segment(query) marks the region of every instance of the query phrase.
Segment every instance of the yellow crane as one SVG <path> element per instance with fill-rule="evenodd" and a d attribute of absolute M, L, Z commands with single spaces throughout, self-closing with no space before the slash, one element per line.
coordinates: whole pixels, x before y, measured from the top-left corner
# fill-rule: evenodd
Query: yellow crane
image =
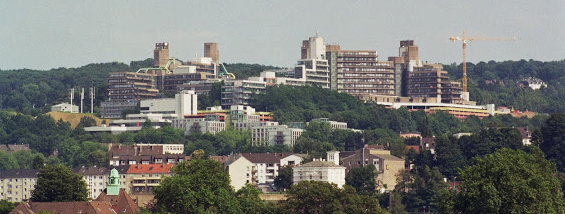
<path fill-rule="evenodd" d="M 463 31 L 463 33 L 462 37 L 452 37 L 448 38 L 453 42 L 458 41 L 462 41 L 463 55 L 463 77 L 462 81 L 463 87 L 463 92 L 467 92 L 467 82 L 466 61 L 466 45 L 467 41 L 481 40 L 488 41 L 514 41 L 515 39 L 516 38 L 508 37 L 466 37 L 465 35 L 465 31 Z"/>

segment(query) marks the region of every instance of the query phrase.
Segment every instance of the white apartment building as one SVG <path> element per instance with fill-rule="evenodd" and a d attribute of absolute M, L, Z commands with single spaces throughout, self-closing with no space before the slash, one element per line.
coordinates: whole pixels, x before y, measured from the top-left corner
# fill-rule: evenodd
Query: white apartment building
<path fill-rule="evenodd" d="M 288 128 L 285 124 L 284 128 L 278 128 L 270 130 L 268 130 L 268 144 L 271 145 L 284 145 L 288 146 L 293 147 L 296 142 L 296 140 L 300 137 L 304 130 L 303 129 L 293 128 Z"/>
<path fill-rule="evenodd" d="M 265 121 L 263 122 L 232 122 L 234 128 L 239 131 L 250 130 L 251 130 L 256 127 L 276 126 L 280 125 L 279 124 L 278 122 Z"/>
<path fill-rule="evenodd" d="M 187 118 L 183 119 L 176 119 L 172 120 L 171 124 L 173 128 L 183 129 L 185 135 L 189 135 L 195 132 L 215 134 L 226 129 L 226 125 L 225 122 L 219 121 L 208 121 L 204 118 Z"/>
<path fill-rule="evenodd" d="M 95 167 L 83 167 L 74 169 L 73 171 L 78 174 L 82 176 L 87 185 L 88 191 L 88 199 L 96 199 L 106 188 L 108 184 L 109 178 L 109 170 L 105 167 L 99 167 L 93 166 Z"/>
<path fill-rule="evenodd" d="M 294 146 L 296 141 L 304 131 L 303 129 L 294 128 L 290 128 L 285 125 L 275 125 L 274 126 L 274 122 L 267 122 L 273 124 L 269 124 L 266 126 L 257 126 L 251 127 L 252 135 L 252 145 L 268 145 L 272 146 L 273 145 L 281 145 Z M 254 125 L 253 123 L 249 125 Z"/>
<path fill-rule="evenodd" d="M 0 170 L 0 199 L 5 200 L 12 202 L 17 202 L 28 201 L 31 197 L 37 181 L 37 175 L 39 172 L 39 170 L 33 169 L 18 169 L 14 170 Z"/>
<path fill-rule="evenodd" d="M 289 153 L 243 153 L 241 155 L 254 164 L 256 171 L 255 185 L 256 184 L 274 183 L 274 179 L 278 174 L 280 167 L 287 165 L 296 165 L 302 163 L 303 159 L 299 156 Z"/>
<path fill-rule="evenodd" d="M 312 162 L 306 163 L 299 166 L 293 168 L 293 184 L 297 184 L 301 181 L 305 180 L 314 181 L 319 181 L 337 184 L 339 188 L 345 185 L 345 171 L 346 167 L 337 165 L 331 162 L 321 161 L 314 161 Z"/>
<path fill-rule="evenodd" d="M 256 165 L 251 162 L 244 157 L 240 155 L 236 155 L 223 164 L 225 165 L 231 180 L 231 184 L 236 191 L 244 187 L 247 183 L 254 184 L 256 179 Z"/>

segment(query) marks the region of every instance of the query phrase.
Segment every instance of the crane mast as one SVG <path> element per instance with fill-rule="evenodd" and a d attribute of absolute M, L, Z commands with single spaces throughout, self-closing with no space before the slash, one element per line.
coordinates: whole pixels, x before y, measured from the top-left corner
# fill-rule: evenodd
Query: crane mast
<path fill-rule="evenodd" d="M 515 39 L 516 38 L 506 37 L 469 37 L 469 38 L 465 36 L 465 31 L 463 31 L 462 37 L 452 37 L 448 38 L 453 42 L 458 41 L 462 41 L 463 59 L 463 73 L 462 82 L 463 92 L 467 92 L 467 80 L 466 51 L 466 47 L 467 41 L 481 40 L 488 41 L 514 41 Z"/>

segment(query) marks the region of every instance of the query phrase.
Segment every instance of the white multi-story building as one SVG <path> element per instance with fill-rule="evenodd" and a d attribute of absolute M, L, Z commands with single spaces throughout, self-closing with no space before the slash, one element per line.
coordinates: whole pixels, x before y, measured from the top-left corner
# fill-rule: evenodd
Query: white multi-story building
<path fill-rule="evenodd" d="M 189 135 L 195 132 L 215 134 L 226 129 L 225 122 L 221 121 L 209 121 L 204 118 L 187 118 L 183 119 L 174 119 L 171 124 L 174 128 L 183 129 L 185 135 Z"/>
<path fill-rule="evenodd" d="M 12 202 L 17 202 L 28 201 L 31 197 L 37 181 L 37 176 L 40 170 L 32 169 L 18 169 L 14 170 L 0 170 L 0 199 L 5 200 Z"/>
<path fill-rule="evenodd" d="M 331 121 L 327 118 L 317 118 L 312 120 L 313 122 L 324 123 L 329 123 L 333 130 L 334 129 L 347 129 L 347 123 L 345 122 Z"/>
<path fill-rule="evenodd" d="M 251 184 L 255 184 L 256 177 L 256 165 L 251 162 L 244 157 L 240 155 L 235 155 L 226 162 L 224 164 L 229 175 L 231 180 L 231 184 L 236 191 L 244 187 L 247 183 Z"/>
<path fill-rule="evenodd" d="M 278 122 L 264 121 L 262 122 L 232 122 L 234 128 L 239 131 L 250 130 L 251 130 L 256 127 L 279 126 L 278 125 L 280 124 Z"/>
<path fill-rule="evenodd" d="M 289 128 L 285 125 L 281 126 L 275 126 L 280 128 L 268 130 L 268 145 L 284 145 L 288 146 L 293 147 L 297 139 L 300 137 L 304 130 L 303 129 L 293 128 Z"/>
<path fill-rule="evenodd" d="M 140 130 L 145 122 L 145 121 L 149 120 L 154 128 L 159 128 L 166 123 L 172 123 L 172 120 L 177 119 L 183 119 L 185 115 L 193 115 L 197 114 L 197 95 L 192 91 L 181 91 L 180 93 L 175 95 L 175 98 L 141 100 L 140 103 L 140 114 L 128 114 L 125 119 L 112 120 L 109 126 L 105 125 L 89 127 L 85 127 L 85 131 L 92 132 L 108 132 L 114 134 L 119 134 L 123 132 L 135 132 Z"/>
<path fill-rule="evenodd" d="M 330 88 L 330 73 L 328 63 L 328 61 L 325 56 L 326 52 L 326 47 L 324 44 L 323 38 L 317 35 L 314 37 L 310 37 L 309 40 L 304 40 L 303 42 L 301 59 L 298 61 L 294 71 L 294 78 L 301 79 L 305 82 L 306 85 L 310 85 L 319 86 L 323 88 Z"/>
<path fill-rule="evenodd" d="M 109 176 L 109 170 L 105 167 L 99 167 L 93 166 L 95 167 L 83 167 L 74 169 L 73 171 L 78 174 L 82 176 L 87 185 L 88 191 L 89 189 L 88 196 L 89 199 L 96 199 L 106 188 L 108 184 Z"/>
<path fill-rule="evenodd" d="M 270 183 L 274 182 L 274 178 L 278 175 L 279 170 L 281 166 L 290 165 L 297 165 L 302 163 L 303 159 L 299 156 L 289 153 L 243 153 L 241 155 L 254 164 L 257 174 L 255 181 L 255 184 L 261 184 Z"/>
<path fill-rule="evenodd" d="M 346 167 L 340 166 L 335 164 L 331 162 L 321 161 L 313 161 L 293 168 L 293 184 L 297 184 L 301 181 L 307 180 L 312 181 L 319 181 L 337 184 L 339 188 L 345 185 L 345 171 Z"/>
<path fill-rule="evenodd" d="M 296 140 L 302 133 L 302 129 L 289 128 L 285 125 L 270 125 L 266 126 L 257 126 L 251 128 L 252 134 L 252 145 L 258 146 L 259 145 L 284 145 L 293 146 Z"/>
<path fill-rule="evenodd" d="M 175 95 L 175 98 L 152 99 L 140 101 L 140 110 L 141 114 L 173 114 L 179 119 L 184 118 L 184 115 L 193 115 L 197 114 L 197 94 L 193 91 L 181 91 L 180 93 Z"/>

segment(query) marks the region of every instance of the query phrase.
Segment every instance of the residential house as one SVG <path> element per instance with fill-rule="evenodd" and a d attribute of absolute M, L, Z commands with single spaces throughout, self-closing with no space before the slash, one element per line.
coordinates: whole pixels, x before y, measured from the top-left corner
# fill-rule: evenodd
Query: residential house
<path fill-rule="evenodd" d="M 186 155 L 182 154 L 184 151 L 184 144 L 146 144 L 124 145 L 119 144 L 115 146 L 110 146 L 109 154 L 110 166 L 145 164 L 159 164 L 164 163 L 171 164 L 175 164 L 183 161 Z"/>
<path fill-rule="evenodd" d="M 293 168 L 293 184 L 297 184 L 301 181 L 309 180 L 310 181 L 319 181 L 337 184 L 339 188 L 345 185 L 345 171 L 346 167 L 337 165 L 331 162 L 321 161 L 313 161 Z"/>
<path fill-rule="evenodd" d="M 250 161 L 240 154 L 238 154 L 233 156 L 227 161 L 223 163 L 229 175 L 231 180 L 231 184 L 236 191 L 244 187 L 247 183 L 254 185 L 257 177 L 256 172 L 257 172 L 255 164 Z"/>

